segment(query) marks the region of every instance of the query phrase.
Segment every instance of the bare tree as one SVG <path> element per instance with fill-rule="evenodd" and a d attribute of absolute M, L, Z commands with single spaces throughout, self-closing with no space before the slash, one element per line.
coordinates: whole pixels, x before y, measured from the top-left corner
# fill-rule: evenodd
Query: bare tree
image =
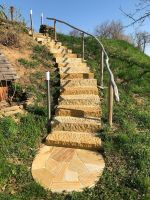
<path fill-rule="evenodd" d="M 102 24 L 97 26 L 95 30 L 95 34 L 106 38 L 110 38 L 110 31 L 109 22 L 107 21 L 103 23 Z"/>
<path fill-rule="evenodd" d="M 121 10 L 125 15 L 126 16 L 131 19 L 131 23 L 128 25 L 127 26 L 127 27 L 138 23 L 141 24 L 147 19 L 150 19 L 150 0 L 139 0 L 138 4 L 135 5 L 135 9 L 134 11 L 129 13 L 121 9 Z"/>
<path fill-rule="evenodd" d="M 136 32 L 134 38 L 134 43 L 136 47 L 140 49 L 144 54 L 146 46 L 146 45 L 150 43 L 150 37 L 149 33 L 144 31 L 145 32 Z"/>
<path fill-rule="evenodd" d="M 113 21 L 109 22 L 107 21 L 103 23 L 102 24 L 97 26 L 95 30 L 95 34 L 106 38 L 115 39 L 123 39 L 124 35 L 123 26 L 121 22 L 119 21 Z"/>

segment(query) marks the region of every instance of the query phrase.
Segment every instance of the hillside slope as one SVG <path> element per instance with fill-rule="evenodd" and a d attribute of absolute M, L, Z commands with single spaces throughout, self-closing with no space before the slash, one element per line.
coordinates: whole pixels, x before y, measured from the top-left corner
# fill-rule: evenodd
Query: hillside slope
<path fill-rule="evenodd" d="M 112 131 L 107 125 L 107 90 L 103 90 L 103 124 L 104 130 L 99 133 L 104 142 L 104 154 L 106 165 L 101 181 L 92 189 L 86 189 L 83 193 L 61 194 L 53 194 L 45 190 L 33 181 L 31 174 L 31 165 L 37 149 L 42 139 L 46 134 L 45 124 L 46 122 L 46 115 L 44 103 L 46 99 L 45 93 L 46 89 L 44 81 L 44 71 L 50 69 L 52 72 L 52 81 L 53 87 L 52 96 L 58 94 L 59 86 L 57 83 L 57 74 L 54 70 L 51 56 L 44 47 L 35 44 L 30 37 L 29 39 L 32 42 L 27 45 L 28 52 L 24 56 L 24 45 L 19 48 L 14 46 L 8 47 L 0 45 L 4 52 L 10 59 L 9 55 L 18 54 L 15 60 L 12 56 L 12 64 L 17 62 L 18 70 L 24 71 L 28 78 L 27 80 L 18 82 L 18 88 L 23 88 L 37 98 L 34 105 L 29 109 L 27 116 L 20 116 L 20 121 L 16 122 L 11 118 L 6 118 L 0 119 L 0 139 L 1 143 L 0 152 L 0 185 L 0 199 L 17 200 L 23 199 L 25 200 L 42 199 L 47 200 L 54 199 L 65 200 L 69 199 L 74 200 L 78 199 L 83 200 L 87 199 L 90 200 L 128 200 L 146 200 L 150 199 L 150 171 L 149 167 L 150 163 L 150 112 L 150 100 L 149 96 L 150 92 L 149 82 L 150 78 L 150 58 L 140 52 L 131 45 L 123 41 L 109 40 L 102 40 L 110 57 L 111 68 L 114 73 L 116 81 L 118 85 L 121 100 L 119 104 L 114 104 L 114 126 Z M 86 38 L 86 58 L 99 82 L 100 69 L 98 64 L 99 60 L 99 50 L 98 46 L 93 39 Z M 81 39 L 63 35 L 59 35 L 59 39 L 65 45 L 73 49 L 74 53 L 81 54 Z M 105 86 L 107 83 L 108 76 L 105 75 Z M 20 73 L 22 79 L 22 74 Z"/>
<path fill-rule="evenodd" d="M 101 39 L 107 51 L 110 58 L 110 65 L 118 86 L 120 95 L 120 104 L 114 103 L 114 133 L 106 126 L 107 118 L 107 90 L 104 90 L 103 109 L 103 117 L 104 127 L 104 132 L 100 133 L 104 140 L 104 147 L 107 165 L 102 181 L 104 185 L 100 183 L 97 189 L 102 195 L 102 199 L 150 199 L 150 171 L 148 166 L 150 165 L 150 121 L 150 89 L 149 85 L 150 81 L 150 58 L 142 53 L 131 45 L 124 41 Z M 100 74 L 99 61 L 99 54 L 100 56 L 98 45 L 93 39 L 87 37 L 85 42 L 86 46 L 86 59 L 94 72 L 99 81 Z M 62 41 L 76 52 L 81 55 L 81 39 L 59 34 L 59 40 Z M 107 86 L 107 70 L 105 70 L 105 86 Z"/>

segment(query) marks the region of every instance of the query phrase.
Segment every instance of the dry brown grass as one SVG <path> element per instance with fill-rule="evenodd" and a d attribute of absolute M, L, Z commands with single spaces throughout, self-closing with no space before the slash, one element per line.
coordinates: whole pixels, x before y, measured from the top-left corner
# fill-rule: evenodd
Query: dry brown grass
<path fill-rule="evenodd" d="M 13 66 L 17 74 L 20 78 L 18 81 L 21 85 L 24 85 L 27 81 L 28 83 L 28 74 L 31 73 L 32 69 L 29 70 L 24 68 L 24 67 L 19 64 L 18 59 L 22 58 L 27 59 L 29 59 L 30 55 L 32 52 L 32 46 L 36 44 L 36 43 L 27 33 L 25 28 L 22 24 L 12 23 L 8 21 L 0 21 L 0 46 L 1 52 L 5 55 L 8 60 Z"/>

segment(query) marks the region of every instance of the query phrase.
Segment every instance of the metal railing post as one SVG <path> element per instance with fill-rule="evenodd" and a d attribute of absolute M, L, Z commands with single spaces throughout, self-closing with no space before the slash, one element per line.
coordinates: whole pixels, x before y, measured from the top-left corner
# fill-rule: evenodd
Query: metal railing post
<path fill-rule="evenodd" d="M 85 54 L 85 46 L 84 33 L 82 33 L 82 59 L 84 62 Z"/>
<path fill-rule="evenodd" d="M 41 13 L 41 25 L 43 25 L 43 13 Z"/>
<path fill-rule="evenodd" d="M 104 71 L 104 53 L 102 49 L 101 54 L 101 81 L 100 79 L 101 83 L 101 84 L 102 89 L 104 86 L 104 82 L 103 84 L 104 79 L 103 81 Z"/>
<path fill-rule="evenodd" d="M 48 124 L 51 118 L 51 101 L 50 88 L 50 72 L 48 72 L 50 71 L 46 72 L 46 76 L 47 86 L 47 109 L 48 117 L 47 115 Z"/>
<path fill-rule="evenodd" d="M 12 5 L 10 8 L 11 21 L 15 20 L 14 19 L 14 7 Z"/>
<path fill-rule="evenodd" d="M 113 87 L 111 81 L 109 81 L 109 89 L 108 94 L 109 92 L 108 97 L 108 110 L 109 108 L 108 113 L 108 120 L 110 127 L 112 127 L 113 117 L 113 98 L 114 94 Z"/>
<path fill-rule="evenodd" d="M 57 41 L 57 37 L 56 26 L 56 20 L 54 20 L 54 40 Z"/>
<path fill-rule="evenodd" d="M 30 28 L 33 36 L 33 25 L 32 12 L 32 8 L 30 11 Z"/>

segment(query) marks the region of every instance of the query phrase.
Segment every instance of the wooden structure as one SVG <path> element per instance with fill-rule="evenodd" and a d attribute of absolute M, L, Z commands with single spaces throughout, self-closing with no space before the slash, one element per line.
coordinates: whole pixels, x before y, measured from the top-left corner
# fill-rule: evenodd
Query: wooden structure
<path fill-rule="evenodd" d="M 17 75 L 13 67 L 8 61 L 2 53 L 0 53 L 0 101 L 6 100 L 8 97 L 8 92 L 9 86 L 13 80 L 14 81 L 17 77 Z"/>
<path fill-rule="evenodd" d="M 55 28 L 54 27 L 42 24 L 40 27 L 40 28 L 39 32 L 44 34 L 45 35 L 50 32 L 52 31 L 53 33 L 55 30 Z"/>

